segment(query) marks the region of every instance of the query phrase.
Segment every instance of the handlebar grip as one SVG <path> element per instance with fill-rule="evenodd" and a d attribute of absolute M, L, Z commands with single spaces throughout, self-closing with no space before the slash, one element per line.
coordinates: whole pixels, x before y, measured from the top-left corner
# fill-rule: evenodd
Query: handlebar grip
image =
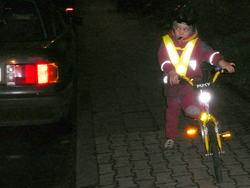
<path fill-rule="evenodd" d="M 193 83 L 188 77 L 184 76 L 179 76 L 179 84 L 183 85 L 188 84 L 190 84 L 191 86 L 195 85 Z"/>
<path fill-rule="evenodd" d="M 210 62 L 203 61 L 200 66 L 201 69 L 203 70 L 207 70 L 213 72 L 213 71 L 218 72 L 219 71 L 221 73 L 229 73 L 226 69 L 222 69 L 220 66 L 216 66 L 209 63 Z M 235 68 L 235 67 L 233 64 L 232 66 Z"/>
<path fill-rule="evenodd" d="M 183 85 L 188 83 L 187 82 L 182 76 L 180 76 L 178 77 L 179 83 L 179 84 Z"/>

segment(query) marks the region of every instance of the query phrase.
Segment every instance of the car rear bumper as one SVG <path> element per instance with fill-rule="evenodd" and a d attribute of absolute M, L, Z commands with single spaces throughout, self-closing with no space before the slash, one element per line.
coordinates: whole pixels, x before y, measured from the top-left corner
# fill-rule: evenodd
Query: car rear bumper
<path fill-rule="evenodd" d="M 73 95 L 73 84 L 71 84 L 61 92 L 51 94 L 35 95 L 20 95 L 0 96 L 0 126 L 10 126 L 31 125 L 48 124 L 57 122 L 63 117 L 67 115 Z"/>

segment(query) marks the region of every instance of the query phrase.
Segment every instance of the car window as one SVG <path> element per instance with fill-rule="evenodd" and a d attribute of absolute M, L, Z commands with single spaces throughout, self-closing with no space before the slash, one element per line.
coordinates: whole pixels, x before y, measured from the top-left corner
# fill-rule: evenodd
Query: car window
<path fill-rule="evenodd" d="M 51 9 L 50 8 L 51 14 L 50 13 L 51 19 L 51 26 L 53 30 L 54 35 L 56 36 L 60 35 L 64 32 L 64 28 L 65 28 L 61 18 L 57 11 L 58 10 L 53 9 L 53 7 L 50 7 Z"/>
<path fill-rule="evenodd" d="M 0 17 L 0 41 L 26 41 L 43 40 L 46 36 L 42 26 L 41 20 L 39 15 L 37 9 L 36 5 L 30 1 L 18 1 L 14 2 L 7 2 L 4 6 L 3 12 L 1 16 Z"/>
<path fill-rule="evenodd" d="M 47 37 L 50 39 L 60 35 L 65 31 L 66 27 L 65 23 L 63 21 L 62 15 L 58 12 L 57 8 L 52 4 L 48 5 L 45 10 L 44 8 L 42 12 L 41 10 L 41 15 L 44 21 L 44 23 L 47 33 Z"/>

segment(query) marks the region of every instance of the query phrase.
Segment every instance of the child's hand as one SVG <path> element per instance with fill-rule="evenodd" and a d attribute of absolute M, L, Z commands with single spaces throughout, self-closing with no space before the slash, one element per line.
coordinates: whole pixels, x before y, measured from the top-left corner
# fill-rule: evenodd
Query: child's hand
<path fill-rule="evenodd" d="M 171 85 L 178 84 L 179 84 L 179 76 L 173 69 L 171 72 L 170 70 L 169 77 L 170 77 L 169 80 Z"/>
<path fill-rule="evenodd" d="M 235 67 L 234 69 L 235 64 L 231 62 L 227 62 L 224 60 L 223 60 L 219 62 L 219 65 L 223 68 L 221 69 L 225 69 L 230 73 L 236 72 L 235 71 Z"/>

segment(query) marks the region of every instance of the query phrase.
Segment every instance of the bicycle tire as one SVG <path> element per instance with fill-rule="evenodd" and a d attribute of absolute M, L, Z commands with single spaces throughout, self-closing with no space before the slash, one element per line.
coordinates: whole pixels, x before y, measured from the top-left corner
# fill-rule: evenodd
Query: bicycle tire
<path fill-rule="evenodd" d="M 222 183 L 223 181 L 222 174 L 222 170 L 221 159 L 219 153 L 219 149 L 217 141 L 217 139 L 215 131 L 213 122 L 209 121 L 207 125 L 209 137 L 210 145 L 210 150 L 212 155 L 211 156 L 214 168 L 215 174 L 215 176 L 217 183 Z"/>

